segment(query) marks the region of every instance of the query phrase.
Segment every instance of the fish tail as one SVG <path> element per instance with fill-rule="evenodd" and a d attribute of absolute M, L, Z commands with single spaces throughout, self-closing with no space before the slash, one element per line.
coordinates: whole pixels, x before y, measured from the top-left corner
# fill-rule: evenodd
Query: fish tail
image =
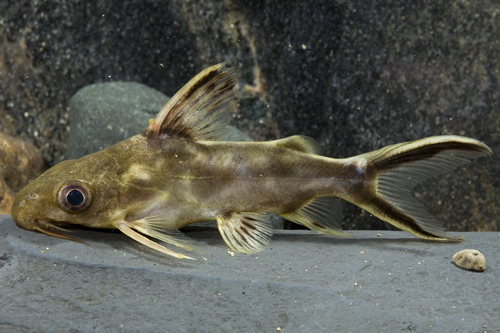
<path fill-rule="evenodd" d="M 429 179 L 449 172 L 468 163 L 472 159 L 491 154 L 491 149 L 481 142 L 474 139 L 458 136 L 434 136 L 415 141 L 402 143 L 385 147 L 376 151 L 352 157 L 358 172 L 364 175 L 363 184 L 350 201 L 383 220 L 399 228 L 426 239 L 449 241 L 460 241 L 462 237 L 452 237 L 445 232 L 441 223 L 430 214 L 426 210 L 411 194 L 411 190 L 417 185 Z"/>

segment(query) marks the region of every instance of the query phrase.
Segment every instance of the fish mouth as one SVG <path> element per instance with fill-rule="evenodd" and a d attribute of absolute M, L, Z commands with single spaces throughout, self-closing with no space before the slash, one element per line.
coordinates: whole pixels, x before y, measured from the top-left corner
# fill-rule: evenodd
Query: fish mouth
<path fill-rule="evenodd" d="M 60 233 L 55 231 L 64 232 L 71 232 L 71 230 L 64 228 L 72 225 L 67 223 L 61 222 L 57 222 L 57 224 L 52 223 L 44 220 L 35 220 L 34 227 L 33 225 L 33 230 L 35 230 L 45 234 L 51 236 L 68 240 L 76 242 L 81 244 L 88 245 L 88 244 L 84 242 L 70 236 Z"/>

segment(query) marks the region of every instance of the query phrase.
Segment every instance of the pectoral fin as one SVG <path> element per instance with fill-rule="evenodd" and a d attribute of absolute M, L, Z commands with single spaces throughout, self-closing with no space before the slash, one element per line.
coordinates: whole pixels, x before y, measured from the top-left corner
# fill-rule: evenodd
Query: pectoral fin
<path fill-rule="evenodd" d="M 160 213 L 151 215 L 132 221 L 127 222 L 130 227 L 143 234 L 157 239 L 172 245 L 191 251 L 199 251 L 193 244 L 193 242 L 182 233 L 177 228 L 172 222 L 165 218 L 165 214 Z"/>
<path fill-rule="evenodd" d="M 131 238 L 144 245 L 150 248 L 171 256 L 181 259 L 190 259 L 197 260 L 193 258 L 170 250 L 160 245 L 139 233 L 135 231 L 130 227 L 126 221 L 120 221 L 115 224 L 115 227 L 125 234 Z"/>
<path fill-rule="evenodd" d="M 220 233 L 227 245 L 231 250 L 247 254 L 249 254 L 261 251 L 268 244 L 273 233 L 268 215 L 260 213 L 240 212 L 236 212 L 226 216 L 217 218 L 217 222 Z"/>
<path fill-rule="evenodd" d="M 231 102 L 234 95 L 234 87 L 236 83 L 233 69 L 226 69 L 222 63 L 205 69 L 192 79 L 171 98 L 162 108 L 154 120 L 152 119 L 144 134 L 149 138 L 160 140 L 173 137 L 194 140 L 198 139 L 215 140 L 225 134 L 227 125 L 229 121 Z"/>

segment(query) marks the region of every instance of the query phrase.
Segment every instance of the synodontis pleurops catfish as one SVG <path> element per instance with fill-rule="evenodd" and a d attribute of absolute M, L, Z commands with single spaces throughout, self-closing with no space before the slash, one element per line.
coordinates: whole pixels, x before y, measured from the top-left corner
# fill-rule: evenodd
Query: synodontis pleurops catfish
<path fill-rule="evenodd" d="M 296 136 L 268 142 L 227 142 L 218 140 L 227 128 L 236 82 L 233 70 L 221 64 L 204 69 L 171 98 L 143 132 L 103 150 L 78 159 L 59 163 L 34 180 L 18 193 L 12 206 L 12 216 L 19 227 L 71 240 L 76 240 L 60 233 L 68 223 L 94 228 L 116 228 L 133 239 L 153 249 L 178 258 L 191 258 L 158 244 L 149 237 L 189 250 L 193 247 L 177 230 L 192 223 L 216 219 L 221 236 L 231 250 L 246 253 L 261 251 L 270 240 L 272 229 L 266 213 L 271 212 L 323 234 L 341 235 L 341 199 L 355 204 L 381 219 L 422 238 L 447 241 L 459 239 L 446 234 L 440 223 L 425 210 L 409 193 L 416 185 L 432 177 L 449 172 L 467 163 L 471 159 L 490 154 L 490 148 L 477 140 L 459 136 L 437 136 L 388 146 L 372 152 L 348 158 L 338 159 L 320 156 L 317 143 L 309 137 Z"/>

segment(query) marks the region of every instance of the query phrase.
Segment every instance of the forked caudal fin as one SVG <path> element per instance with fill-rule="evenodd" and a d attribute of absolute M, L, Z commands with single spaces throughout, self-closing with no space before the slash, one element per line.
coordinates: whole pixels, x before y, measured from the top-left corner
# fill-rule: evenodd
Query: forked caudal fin
<path fill-rule="evenodd" d="M 474 139 L 458 136 L 436 136 L 415 141 L 397 144 L 385 147 L 376 151 L 360 155 L 352 158 L 359 165 L 366 163 L 366 176 L 371 186 L 365 189 L 358 199 L 351 200 L 356 204 L 381 219 L 418 236 L 427 239 L 437 240 L 460 241 L 460 237 L 449 236 L 443 229 L 441 223 L 430 214 L 426 210 L 410 193 L 415 186 L 426 180 L 451 171 L 470 162 L 471 159 L 491 154 L 491 149 L 484 144 Z"/>

